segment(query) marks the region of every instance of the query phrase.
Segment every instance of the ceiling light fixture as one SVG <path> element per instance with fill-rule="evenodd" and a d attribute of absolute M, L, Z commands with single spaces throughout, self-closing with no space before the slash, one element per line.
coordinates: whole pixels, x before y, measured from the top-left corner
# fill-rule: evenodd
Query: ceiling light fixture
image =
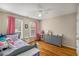
<path fill-rule="evenodd" d="M 40 13 L 39 12 L 38 17 L 42 17 L 42 14 Z"/>
<path fill-rule="evenodd" d="M 39 13 L 38 16 L 39 19 L 42 19 L 42 13 Z"/>

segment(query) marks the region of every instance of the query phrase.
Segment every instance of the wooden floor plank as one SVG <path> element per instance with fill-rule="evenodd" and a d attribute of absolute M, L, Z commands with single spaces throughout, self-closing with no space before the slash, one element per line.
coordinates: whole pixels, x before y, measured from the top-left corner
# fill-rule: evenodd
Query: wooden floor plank
<path fill-rule="evenodd" d="M 40 55 L 43 56 L 76 56 L 76 51 L 68 48 L 66 47 L 58 47 L 54 45 L 49 44 L 43 41 L 37 41 L 39 45 L 40 51 Z"/>

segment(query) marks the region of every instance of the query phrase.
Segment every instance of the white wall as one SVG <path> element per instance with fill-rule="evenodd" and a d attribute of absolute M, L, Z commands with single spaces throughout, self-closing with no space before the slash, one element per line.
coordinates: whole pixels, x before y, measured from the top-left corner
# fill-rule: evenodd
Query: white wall
<path fill-rule="evenodd" d="M 7 19 L 8 19 L 4 13 L 0 13 L 0 33 L 5 34 L 7 33 Z"/>
<path fill-rule="evenodd" d="M 42 30 L 45 30 L 47 32 L 49 30 L 50 30 L 55 34 L 63 34 L 64 36 L 63 42 L 62 43 L 63 45 L 68 47 L 75 48 L 76 46 L 76 13 L 73 13 L 65 15 L 52 18 L 44 19 L 42 22 Z"/>
<path fill-rule="evenodd" d="M 16 17 L 16 21 L 18 19 L 23 20 L 23 39 L 25 37 L 29 37 L 29 29 L 25 29 L 25 24 L 28 24 L 29 26 L 29 22 L 34 22 L 34 19 L 28 17 L 24 17 L 16 15 L 15 15 L 8 13 L 4 13 L 6 12 L 2 13 L 0 11 L 0 33 L 5 34 L 7 34 L 7 30 L 8 22 L 8 16 L 14 15 L 12 16 Z"/>
<path fill-rule="evenodd" d="M 77 27 L 76 30 L 77 28 L 76 34 L 77 32 L 76 38 L 77 38 L 76 42 L 77 50 L 78 57 L 79 55 L 79 6 L 78 4 L 77 13 Z"/>

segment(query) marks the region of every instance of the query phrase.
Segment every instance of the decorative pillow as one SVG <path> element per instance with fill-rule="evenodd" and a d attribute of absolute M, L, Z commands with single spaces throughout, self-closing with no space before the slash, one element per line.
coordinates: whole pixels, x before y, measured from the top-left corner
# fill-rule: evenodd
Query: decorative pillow
<path fill-rule="evenodd" d="M 7 35 L 7 38 L 9 38 L 13 40 L 14 41 L 18 40 L 18 34 L 10 34 L 12 35 Z"/>
<path fill-rule="evenodd" d="M 3 42 L 7 40 L 3 37 L 0 37 L 0 41 Z"/>
<path fill-rule="evenodd" d="M 2 42 L 4 43 L 3 47 L 6 48 L 8 48 L 8 44 L 7 41 Z"/>
<path fill-rule="evenodd" d="M 5 44 L 2 42 L 0 42 L 0 46 L 3 46 Z"/>
<path fill-rule="evenodd" d="M 1 46 L 3 46 L 3 48 L 8 48 L 8 44 L 5 37 L 0 37 L 0 42 L 5 43 Z"/>
<path fill-rule="evenodd" d="M 7 38 L 7 43 L 8 41 L 9 48 L 14 48 L 15 43 L 11 38 Z"/>
<path fill-rule="evenodd" d="M 30 44 L 27 44 L 23 41 L 19 39 L 20 40 L 15 41 L 15 42 L 10 39 L 8 39 L 9 47 L 10 48 L 19 48 Z"/>

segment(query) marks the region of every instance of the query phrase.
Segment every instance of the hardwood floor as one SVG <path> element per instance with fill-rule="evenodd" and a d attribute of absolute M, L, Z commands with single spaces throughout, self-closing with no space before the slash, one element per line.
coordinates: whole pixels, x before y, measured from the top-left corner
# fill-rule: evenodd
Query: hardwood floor
<path fill-rule="evenodd" d="M 43 41 L 37 41 L 39 45 L 40 51 L 40 55 L 43 56 L 76 56 L 76 51 L 72 49 L 65 47 L 58 47 L 54 45 L 49 44 Z"/>

